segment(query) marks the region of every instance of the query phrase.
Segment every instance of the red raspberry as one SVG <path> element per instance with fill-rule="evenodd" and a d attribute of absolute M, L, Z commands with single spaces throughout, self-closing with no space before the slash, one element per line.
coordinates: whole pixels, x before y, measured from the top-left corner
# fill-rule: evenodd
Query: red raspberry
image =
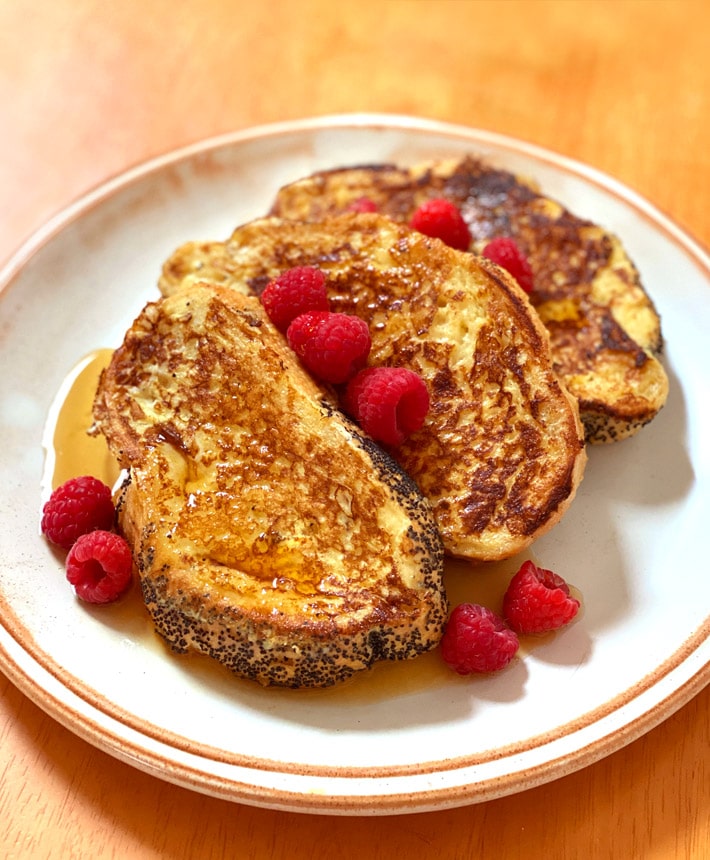
<path fill-rule="evenodd" d="M 356 316 L 325 311 L 313 311 L 299 316 L 292 322 L 287 331 L 288 343 L 300 358 L 306 368 L 318 379 L 335 384 L 344 383 L 365 365 L 371 346 L 370 332 L 367 323 Z"/>
<path fill-rule="evenodd" d="M 101 481 L 91 476 L 83 476 L 70 479 L 54 490 L 43 508 L 41 527 L 43 533 L 52 543 L 69 550 L 80 536 L 96 529 L 110 530 L 114 523 L 115 511 L 112 499 L 111 489 Z"/>
<path fill-rule="evenodd" d="M 303 266 L 289 269 L 270 282 L 261 293 L 261 301 L 272 323 L 282 332 L 286 332 L 289 325 L 297 316 L 310 311 L 327 311 L 329 306 L 325 284 L 326 280 L 325 274 L 316 267 Z"/>
<path fill-rule="evenodd" d="M 73 585 L 78 596 L 84 601 L 99 604 L 111 602 L 123 593 L 131 582 L 132 574 L 132 554 L 127 542 L 119 535 L 109 531 L 97 530 L 80 537 L 69 552 L 66 561 L 66 575 L 69 582 Z"/>
<path fill-rule="evenodd" d="M 510 273 L 517 281 L 520 287 L 527 293 L 531 293 L 534 288 L 534 276 L 528 260 L 514 240 L 506 237 L 499 237 L 490 241 L 482 250 L 482 255 L 489 259 Z"/>
<path fill-rule="evenodd" d="M 349 383 L 343 396 L 343 407 L 375 441 L 393 446 L 401 444 L 405 438 L 422 426 L 429 408 L 429 396 L 427 388 L 421 377 L 409 369 L 397 367 L 371 367 L 360 371 Z"/>
<path fill-rule="evenodd" d="M 453 248 L 464 251 L 468 250 L 471 240 L 470 231 L 458 208 L 450 201 L 443 199 L 431 199 L 424 202 L 415 212 L 410 221 L 410 227 L 428 236 L 438 238 Z"/>
<path fill-rule="evenodd" d="M 347 210 L 351 212 L 366 213 L 373 213 L 378 211 L 378 206 L 374 201 L 366 197 L 360 197 L 349 204 Z"/>
<path fill-rule="evenodd" d="M 526 561 L 512 579 L 504 596 L 503 614 L 510 627 L 520 633 L 542 633 L 557 629 L 569 623 L 576 615 L 581 603 L 570 595 L 570 590 L 564 579 L 551 571 L 538 567 L 531 561 Z"/>
<path fill-rule="evenodd" d="M 509 664 L 517 652 L 519 644 L 516 634 L 508 628 L 500 617 L 484 606 L 468 603 L 462 603 L 455 607 L 451 614 L 441 641 L 441 654 L 448 666 L 461 675 L 496 672 Z"/>

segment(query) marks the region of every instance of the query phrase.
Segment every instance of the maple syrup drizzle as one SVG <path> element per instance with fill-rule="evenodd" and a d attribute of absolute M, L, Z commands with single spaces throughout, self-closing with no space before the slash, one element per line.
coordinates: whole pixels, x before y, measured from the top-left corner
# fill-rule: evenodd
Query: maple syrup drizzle
<path fill-rule="evenodd" d="M 81 360 L 65 379 L 51 407 L 44 435 L 44 445 L 46 453 L 43 487 L 46 494 L 70 478 L 85 475 L 92 475 L 110 486 L 114 485 L 119 475 L 119 468 L 101 435 L 88 435 L 93 422 L 92 407 L 100 373 L 109 363 L 112 353 L 111 349 L 101 349 L 90 354 Z"/>
<path fill-rule="evenodd" d="M 112 487 L 119 481 L 120 469 L 109 451 L 102 435 L 90 435 L 93 402 L 100 374 L 110 361 L 112 349 L 100 349 L 88 355 L 68 374 L 50 409 L 43 442 L 46 453 L 43 488 L 46 497 L 56 487 L 71 477 L 90 474 Z M 384 661 L 338 685 L 327 689 L 290 690 L 267 690 L 264 695 L 306 695 L 310 697 L 325 697 L 343 704 L 358 704 L 466 681 L 446 667 L 436 649 L 412 660 L 396 662 Z M 476 565 L 469 562 L 449 559 L 445 564 L 445 582 L 451 607 L 463 602 L 478 603 L 500 613 L 506 585 L 525 559 L 533 558 L 529 551 L 510 559 Z M 132 589 L 133 598 L 119 601 L 114 608 L 125 622 L 126 631 L 168 651 L 153 631 L 146 614 L 137 606 L 139 589 Z M 191 661 L 196 671 L 234 684 L 232 673 L 214 661 L 195 655 L 174 658 Z M 520 638 L 520 658 L 549 640 L 554 634 Z"/>

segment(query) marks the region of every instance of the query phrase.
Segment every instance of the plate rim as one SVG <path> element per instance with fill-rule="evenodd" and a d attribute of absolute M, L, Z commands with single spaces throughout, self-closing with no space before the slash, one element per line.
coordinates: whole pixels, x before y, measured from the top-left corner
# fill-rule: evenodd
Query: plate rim
<path fill-rule="evenodd" d="M 9 635 L 26 657 L 77 699 L 88 704 L 105 719 L 165 748 L 180 753 L 193 755 L 216 764 L 300 777 L 330 778 L 342 777 L 343 766 L 291 763 L 233 752 L 199 741 L 192 740 L 132 714 L 62 667 L 51 655 L 35 644 L 29 633 L 23 639 L 15 631 L 23 625 L 0 592 L 0 629 Z M 348 765 L 348 776 L 353 779 L 366 777 L 374 779 L 410 777 L 487 765 L 493 761 L 531 753 L 600 724 L 667 681 L 669 676 L 692 664 L 693 656 L 710 647 L 710 616 L 684 642 L 681 646 L 650 672 L 639 678 L 620 693 L 581 715 L 555 727 L 554 734 L 550 731 L 538 733 L 520 741 L 446 759 L 425 759 L 414 764 L 373 766 Z M 684 689 L 700 689 L 710 681 L 710 661 L 688 677 L 680 687 Z M 25 676 L 4 646 L 0 637 L 0 668 L 4 666 L 3 657 L 15 663 L 20 676 Z M 662 701 L 669 702 L 675 697 L 675 688 Z M 633 722 L 644 720 L 647 715 L 644 711 Z M 596 743 L 601 743 L 609 736 L 605 733 Z"/>
<path fill-rule="evenodd" d="M 335 811 L 362 814 L 365 803 L 385 814 L 442 808 L 486 800 L 546 782 L 583 767 L 619 749 L 667 718 L 710 683 L 710 662 L 705 663 L 662 699 L 663 707 L 657 704 L 654 712 L 647 711 L 596 742 L 526 771 L 517 771 L 482 782 L 400 795 L 307 795 L 271 788 L 265 790 L 198 771 L 196 776 L 184 765 L 182 774 L 160 772 L 147 753 L 143 761 L 121 736 L 99 728 L 91 732 L 83 723 L 81 729 L 63 713 L 60 700 L 34 682 L 0 640 L 0 667 L 13 683 L 55 719 L 90 743 L 152 774 L 193 789 L 246 803 L 315 812 Z M 101 182 L 56 213 L 26 239 L 0 270 L 0 301 L 31 259 L 48 243 L 95 206 L 150 175 L 203 155 L 266 137 L 305 134 L 332 129 L 393 129 L 403 132 L 419 132 L 468 140 L 472 146 L 487 143 L 566 170 L 614 195 L 658 227 L 663 229 L 706 275 L 710 267 L 710 259 L 698 241 L 638 193 L 595 168 L 534 144 L 494 132 L 435 120 L 384 113 L 337 114 L 265 124 L 211 137 L 145 160 Z M 26 656 L 44 672 L 49 670 L 24 648 L 2 620 L 0 625 Z M 662 680 L 708 643 L 708 633 L 701 635 L 699 645 L 661 676 Z M 354 770 L 353 779 L 362 779 L 367 774 Z M 164 766 L 167 759 L 156 754 L 155 760 Z M 658 679 L 646 688 L 652 690 Z M 624 703 L 611 710 L 624 709 Z M 113 723 L 116 719 L 103 711 Z M 111 745 L 103 735 L 110 735 Z"/>
<path fill-rule="evenodd" d="M 496 799 L 542 785 L 587 767 L 628 745 L 662 723 L 703 690 L 710 682 L 710 663 L 706 663 L 681 685 L 673 689 L 654 710 L 647 710 L 615 732 L 564 755 L 543 761 L 524 770 L 439 789 L 424 789 L 414 792 L 343 794 L 297 791 L 261 786 L 241 780 L 206 772 L 195 765 L 171 762 L 171 767 L 166 768 L 166 759 L 118 734 L 113 734 L 87 718 L 77 721 L 70 706 L 41 686 L 14 660 L 0 639 L 0 667 L 13 684 L 40 708 L 71 732 L 102 751 L 150 775 L 179 786 L 225 800 L 284 811 L 355 816 L 370 815 L 413 814 L 459 807 Z M 363 778 L 356 774 L 354 781 Z"/>
<path fill-rule="evenodd" d="M 676 241 L 710 268 L 710 250 L 686 228 L 662 211 L 646 197 L 614 177 L 593 166 L 547 147 L 497 131 L 431 118 L 384 112 L 346 112 L 265 123 L 222 133 L 189 143 L 136 162 L 93 185 L 63 206 L 30 233 L 0 266 L 0 296 L 26 263 L 42 246 L 96 204 L 152 173 L 203 154 L 261 138 L 339 128 L 388 128 L 485 141 L 497 147 L 528 155 L 538 160 L 561 166 L 597 185 L 618 194 L 652 221 L 660 222 Z"/>

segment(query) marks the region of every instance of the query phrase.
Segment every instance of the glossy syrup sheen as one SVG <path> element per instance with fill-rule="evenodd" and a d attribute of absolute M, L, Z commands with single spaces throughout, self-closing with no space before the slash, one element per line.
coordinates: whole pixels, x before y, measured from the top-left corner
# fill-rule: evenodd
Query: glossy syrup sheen
<path fill-rule="evenodd" d="M 45 433 L 46 463 L 44 485 L 54 488 L 71 477 L 89 473 L 113 487 L 117 483 L 120 472 L 101 435 L 91 435 L 93 400 L 101 371 L 108 365 L 112 353 L 111 349 L 101 349 L 85 357 L 67 377 L 56 398 Z M 310 697 L 324 697 L 352 704 L 378 700 L 394 694 L 401 695 L 446 684 L 467 682 L 447 669 L 436 649 L 413 660 L 398 662 L 382 662 L 334 687 L 320 690 L 269 690 L 269 695 L 306 695 Z M 446 561 L 445 582 L 451 607 L 463 602 L 480 603 L 499 613 L 507 584 L 524 560 L 534 557 L 527 552 L 502 562 L 474 565 L 469 562 L 450 559 Z M 129 594 L 104 610 L 111 613 L 113 624 L 120 616 L 130 634 L 144 638 L 148 646 L 168 649 L 152 631 L 149 619 L 139 603 L 140 589 L 134 587 Z M 234 684 L 234 676 L 216 662 L 198 655 L 174 657 L 191 663 L 195 671 Z M 520 657 L 549 640 L 553 634 L 540 637 L 520 637 Z"/>
<path fill-rule="evenodd" d="M 86 356 L 66 378 L 57 396 L 45 434 L 46 461 L 45 484 L 52 490 L 70 478 L 82 475 L 92 475 L 112 487 L 119 476 L 119 469 L 102 436 L 89 434 L 93 423 L 92 408 L 100 372 L 109 364 L 112 353 L 111 349 L 101 349 Z"/>

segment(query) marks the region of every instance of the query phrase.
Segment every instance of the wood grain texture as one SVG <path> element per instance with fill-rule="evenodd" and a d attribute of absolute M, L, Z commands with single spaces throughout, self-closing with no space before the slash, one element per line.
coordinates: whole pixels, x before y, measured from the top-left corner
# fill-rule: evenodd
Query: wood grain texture
<path fill-rule="evenodd" d="M 547 0 L 537 2 L 442 0 L 231 2 L 131 0 L 110 4 L 92 0 L 11 0 L 0 5 L 0 261 L 5 261 L 45 220 L 94 185 L 144 159 L 208 136 L 268 122 L 348 111 L 378 111 L 418 115 L 489 129 L 539 144 L 602 169 L 648 198 L 704 244 L 710 246 L 710 160 L 707 144 L 710 139 L 710 9 L 704 2 Z M 0 677 L 0 855 L 9 858 L 310 858 L 543 858 L 705 858 L 710 856 L 710 689 L 704 691 L 664 723 L 619 752 L 571 776 L 521 794 L 458 810 L 368 820 L 278 813 L 204 797 L 148 776 L 98 751 L 43 714 L 5 679 Z"/>

